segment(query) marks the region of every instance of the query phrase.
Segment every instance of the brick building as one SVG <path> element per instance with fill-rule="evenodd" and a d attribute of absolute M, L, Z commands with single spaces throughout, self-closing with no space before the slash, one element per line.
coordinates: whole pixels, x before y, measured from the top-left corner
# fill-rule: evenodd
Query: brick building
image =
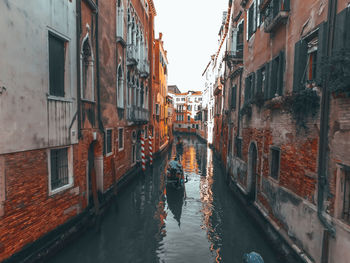
<path fill-rule="evenodd" d="M 151 124 L 153 128 L 154 134 L 154 152 L 156 153 L 163 150 L 168 144 L 169 140 L 168 136 L 167 121 L 167 90 L 168 68 L 167 52 L 164 48 L 164 44 L 162 38 L 162 33 L 159 33 L 159 38 L 154 40 L 154 51 L 153 49 L 154 66 L 152 88 L 152 102 L 153 114 L 151 120 Z"/>
<path fill-rule="evenodd" d="M 349 181 L 349 113 L 348 109 L 350 100 L 347 95 L 350 80 L 336 64 L 340 63 L 349 68 L 345 61 L 348 54 L 350 31 L 346 29 L 350 23 L 349 1 L 321 1 L 316 0 L 296 1 L 277 0 L 265 1 L 252 0 L 244 1 L 236 0 L 229 4 L 230 18 L 227 22 L 227 31 L 222 38 L 227 46 L 222 60 L 225 64 L 225 71 L 215 77 L 223 79 L 223 87 L 215 90 L 215 103 L 220 106 L 217 113 L 222 117 L 215 120 L 214 131 L 221 135 L 213 138 L 216 150 L 226 164 L 227 171 L 233 183 L 251 202 L 270 224 L 271 229 L 279 233 L 285 242 L 306 262 L 346 262 L 350 256 L 347 248 L 350 244 L 350 235 L 349 206 L 350 202 Z"/>
<path fill-rule="evenodd" d="M 155 7 L 152 0 L 117 0 L 43 1 L 26 5 L 17 0 L 0 2 L 0 29 L 7 37 L 0 40 L 2 46 L 0 66 L 0 118 L 2 125 L 0 147 L 0 261 L 7 259 L 17 262 L 24 257 L 33 256 L 33 250 L 47 246 L 52 238 L 56 238 L 76 220 L 91 211 L 97 213 L 99 204 L 104 202 L 107 195 L 125 175 L 137 171 L 140 154 L 140 137 L 147 134 L 152 102 L 152 62 Z"/>

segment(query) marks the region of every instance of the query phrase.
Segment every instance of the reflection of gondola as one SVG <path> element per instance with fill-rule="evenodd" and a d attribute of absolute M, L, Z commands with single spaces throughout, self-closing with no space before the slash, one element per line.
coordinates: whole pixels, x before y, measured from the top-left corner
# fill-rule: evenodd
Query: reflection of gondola
<path fill-rule="evenodd" d="M 167 184 L 166 189 L 166 196 L 167 202 L 169 209 L 172 213 L 174 215 L 174 219 L 177 221 L 179 226 L 180 226 L 180 222 L 182 211 L 182 207 L 184 202 L 185 188 L 183 187 L 179 189 L 174 188 Z"/>

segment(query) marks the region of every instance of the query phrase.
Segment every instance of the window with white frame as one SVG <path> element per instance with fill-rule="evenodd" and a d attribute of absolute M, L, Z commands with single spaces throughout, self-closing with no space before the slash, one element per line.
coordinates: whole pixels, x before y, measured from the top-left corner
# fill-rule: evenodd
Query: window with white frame
<path fill-rule="evenodd" d="M 123 0 L 118 0 L 117 3 L 117 33 L 116 31 L 117 37 L 124 39 L 124 13 Z"/>
<path fill-rule="evenodd" d="M 86 100 L 93 101 L 94 101 L 94 60 L 90 42 L 89 35 L 87 34 L 82 43 L 82 47 L 80 59 L 81 82 L 81 98 Z"/>
<path fill-rule="evenodd" d="M 118 72 L 117 89 L 117 107 L 123 109 L 124 107 L 124 77 L 122 65 L 119 65 L 118 68 Z"/>
<path fill-rule="evenodd" d="M 124 148 L 124 128 L 119 128 L 118 131 L 118 147 L 119 151 L 123 150 Z"/>
<path fill-rule="evenodd" d="M 113 152 L 113 130 L 111 129 L 107 129 L 106 132 L 106 155 L 108 156 L 112 154 Z"/>
<path fill-rule="evenodd" d="M 257 24 L 257 15 L 256 1 L 254 1 L 251 5 L 249 9 L 248 10 L 248 15 L 247 32 L 247 39 L 248 41 L 255 32 L 256 32 Z"/>
<path fill-rule="evenodd" d="M 68 42 L 62 38 L 51 32 L 50 31 L 48 36 L 49 46 L 49 94 L 54 96 L 63 97 L 65 96 L 65 66 L 67 50 Z"/>
<path fill-rule="evenodd" d="M 72 147 L 66 147 L 62 148 L 49 149 L 48 152 L 49 178 L 49 188 L 50 194 L 54 194 L 61 191 L 66 189 L 73 185 L 73 160 Z"/>

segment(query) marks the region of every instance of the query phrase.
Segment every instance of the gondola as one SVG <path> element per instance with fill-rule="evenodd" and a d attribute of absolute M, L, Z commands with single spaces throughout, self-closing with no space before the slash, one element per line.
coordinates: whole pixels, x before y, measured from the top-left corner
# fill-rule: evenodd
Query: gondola
<path fill-rule="evenodd" d="M 167 181 L 166 179 L 167 186 L 171 186 L 175 188 L 183 188 L 184 186 L 185 181 L 183 169 L 181 168 L 176 169 L 174 168 L 168 167 L 166 175 Z"/>

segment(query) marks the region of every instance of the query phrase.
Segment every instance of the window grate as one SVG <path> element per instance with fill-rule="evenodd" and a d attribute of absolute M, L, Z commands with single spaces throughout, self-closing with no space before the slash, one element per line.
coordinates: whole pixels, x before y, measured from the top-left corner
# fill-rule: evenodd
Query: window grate
<path fill-rule="evenodd" d="M 346 222 L 350 222 L 350 171 L 345 171 L 344 183 L 344 187 L 343 206 L 343 218 Z"/>
<path fill-rule="evenodd" d="M 50 151 L 50 155 L 51 175 L 51 189 L 54 190 L 58 188 L 68 184 L 69 183 L 68 168 L 68 153 L 67 148 L 63 148 L 65 149 L 54 149 Z"/>

